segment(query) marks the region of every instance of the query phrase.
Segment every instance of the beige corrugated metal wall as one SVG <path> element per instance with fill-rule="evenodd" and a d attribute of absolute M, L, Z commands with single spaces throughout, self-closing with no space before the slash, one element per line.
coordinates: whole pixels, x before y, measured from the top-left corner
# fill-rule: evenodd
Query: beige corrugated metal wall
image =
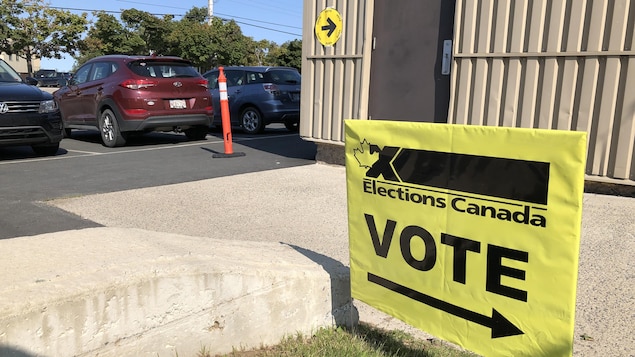
<path fill-rule="evenodd" d="M 370 74 L 370 53 L 372 45 L 371 32 L 373 13 L 372 0 L 304 0 L 304 19 L 302 75 L 302 100 L 300 134 L 303 138 L 313 141 L 340 144 L 344 141 L 343 120 L 351 118 L 368 118 L 368 95 Z M 333 46 L 323 46 L 315 37 L 314 26 L 319 14 L 328 7 L 334 8 L 341 14 L 343 26 L 341 37 Z"/>
<path fill-rule="evenodd" d="M 635 50 L 635 3 L 627 0 L 456 0 L 456 8 L 451 91 L 448 123 L 588 131 L 587 179 L 635 185 Z M 343 141 L 343 120 L 349 118 L 368 119 L 368 94 L 370 78 L 370 55 L 372 47 L 373 0 L 304 0 L 302 111 L 301 136 L 311 141 L 341 145 Z M 341 39 L 333 46 L 324 46 L 315 39 L 314 25 L 319 13 L 328 7 L 336 8 L 343 15 L 343 30 Z"/>
<path fill-rule="evenodd" d="M 9 55 L 4 52 L 0 53 L 0 57 L 4 60 L 10 65 L 18 72 L 24 74 L 28 72 L 26 60 L 21 58 L 16 55 Z M 36 71 L 40 69 L 40 59 L 34 58 L 32 61 L 33 71 Z"/>
<path fill-rule="evenodd" d="M 449 123 L 588 131 L 587 179 L 601 181 L 614 178 L 617 183 L 635 184 L 634 142 L 635 138 L 635 54 L 634 48 L 635 4 L 630 0 L 457 0 L 456 6 L 453 72 Z"/>

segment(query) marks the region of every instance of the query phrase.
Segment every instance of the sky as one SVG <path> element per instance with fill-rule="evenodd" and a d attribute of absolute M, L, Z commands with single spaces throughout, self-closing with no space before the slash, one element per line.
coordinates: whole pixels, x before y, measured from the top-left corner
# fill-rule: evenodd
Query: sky
<path fill-rule="evenodd" d="M 245 36 L 251 37 L 256 41 L 264 39 L 281 44 L 287 41 L 302 39 L 302 8 L 303 0 L 214 0 L 213 5 L 213 15 L 225 19 L 232 19 L 237 22 Z M 100 10 L 107 11 L 118 18 L 120 11 L 133 8 L 151 13 L 160 17 L 164 14 L 183 15 L 193 7 L 200 7 L 207 8 L 209 0 L 165 0 L 161 1 L 151 0 L 116 0 L 98 1 L 74 0 L 48 0 L 49 6 L 63 9 L 79 14 L 87 12 L 89 19 L 93 19 L 92 11 Z M 41 69 L 55 69 L 61 72 L 71 71 L 75 61 L 69 54 L 62 60 L 42 58 L 41 63 Z M 182 16 L 176 16 L 174 20 L 180 20 Z"/>

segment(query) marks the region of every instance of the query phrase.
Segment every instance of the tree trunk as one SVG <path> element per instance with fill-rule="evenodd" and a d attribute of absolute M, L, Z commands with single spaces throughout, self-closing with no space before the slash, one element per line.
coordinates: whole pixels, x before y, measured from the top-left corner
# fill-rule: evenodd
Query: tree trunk
<path fill-rule="evenodd" d="M 26 56 L 27 68 L 28 76 L 31 77 L 33 76 L 32 57 L 30 53 L 29 53 L 28 52 Z"/>

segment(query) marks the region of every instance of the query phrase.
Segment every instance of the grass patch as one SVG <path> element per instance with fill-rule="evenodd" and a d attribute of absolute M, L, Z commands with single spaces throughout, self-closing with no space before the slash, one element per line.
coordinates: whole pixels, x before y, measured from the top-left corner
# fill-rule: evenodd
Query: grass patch
<path fill-rule="evenodd" d="M 340 327 L 331 329 L 323 328 L 311 336 L 304 336 L 300 334 L 286 337 L 277 345 L 256 350 L 242 351 L 234 351 L 221 357 L 293 357 L 300 356 L 323 357 L 455 357 L 475 357 L 475 354 L 460 350 L 436 340 L 424 340 L 416 338 L 404 332 L 397 330 L 388 331 L 362 323 L 353 329 L 348 329 Z M 203 348 L 196 357 L 212 357 L 211 353 Z"/>

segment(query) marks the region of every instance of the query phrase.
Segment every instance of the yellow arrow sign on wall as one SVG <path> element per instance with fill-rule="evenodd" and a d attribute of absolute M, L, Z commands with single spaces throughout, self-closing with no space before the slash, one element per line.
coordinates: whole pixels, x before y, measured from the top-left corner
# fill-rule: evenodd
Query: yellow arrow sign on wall
<path fill-rule="evenodd" d="M 335 8 L 325 8 L 319 15 L 316 21 L 315 28 L 315 33 L 318 40 L 323 46 L 333 46 L 339 39 L 341 35 L 343 26 L 342 17 L 340 13 Z"/>

